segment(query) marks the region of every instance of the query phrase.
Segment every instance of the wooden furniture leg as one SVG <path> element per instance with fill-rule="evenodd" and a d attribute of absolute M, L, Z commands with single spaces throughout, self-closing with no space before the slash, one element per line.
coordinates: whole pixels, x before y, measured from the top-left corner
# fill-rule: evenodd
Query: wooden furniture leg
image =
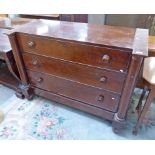
<path fill-rule="evenodd" d="M 138 116 L 139 116 L 142 110 L 142 102 L 145 96 L 147 91 L 148 91 L 148 88 L 145 86 L 140 97 L 138 104 L 136 108 L 137 113 L 138 111 Z"/>
<path fill-rule="evenodd" d="M 146 102 L 138 118 L 137 124 L 136 125 L 134 129 L 133 130 L 133 134 L 135 134 L 135 136 L 138 132 L 138 130 L 145 116 L 146 112 L 147 112 L 150 105 L 153 100 L 155 94 L 154 90 L 155 92 L 155 90 L 151 89 L 147 97 Z"/>
<path fill-rule="evenodd" d="M 112 121 L 113 130 L 115 133 L 119 133 L 120 132 L 122 128 L 124 128 L 126 121 L 125 123 L 127 111 L 130 103 L 130 101 L 135 84 L 137 80 L 137 78 L 141 68 L 141 64 L 143 63 L 143 58 L 135 55 L 133 56 L 132 57 L 132 58 L 130 66 L 129 71 L 124 88 L 123 90 L 121 99 L 119 105 L 120 103 L 119 108 L 117 113 L 115 113 L 113 123 Z"/>

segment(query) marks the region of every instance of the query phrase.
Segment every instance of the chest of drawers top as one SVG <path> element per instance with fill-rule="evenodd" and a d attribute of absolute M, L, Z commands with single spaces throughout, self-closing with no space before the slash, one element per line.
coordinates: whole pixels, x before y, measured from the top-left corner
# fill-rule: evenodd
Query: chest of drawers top
<path fill-rule="evenodd" d="M 137 29 L 131 28 L 114 26 L 104 25 L 98 25 L 83 23 L 67 22 L 61 21 L 41 20 L 35 20 L 31 22 L 23 25 L 9 32 L 12 34 L 14 33 L 12 32 L 21 33 L 37 36 L 48 37 L 58 39 L 66 40 L 84 43 L 94 45 L 113 47 L 125 49 L 130 49 L 132 52 L 133 46 L 134 48 L 136 43 L 137 45 L 136 33 L 138 36 L 137 37 L 142 41 L 140 37 L 142 37 L 148 32 L 143 29 L 138 29 L 138 34 L 137 33 Z M 142 44 L 138 45 L 140 47 L 141 45 Z"/>

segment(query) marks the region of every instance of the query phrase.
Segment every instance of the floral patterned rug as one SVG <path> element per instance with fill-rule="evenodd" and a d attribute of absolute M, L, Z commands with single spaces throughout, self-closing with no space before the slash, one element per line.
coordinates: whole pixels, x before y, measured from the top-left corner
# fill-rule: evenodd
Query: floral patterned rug
<path fill-rule="evenodd" d="M 104 140 L 109 139 L 107 140 L 119 139 L 123 140 L 134 139 L 155 139 L 155 100 L 152 104 L 140 131 L 137 136 L 132 134 L 132 129 L 134 126 L 137 119 L 137 115 L 134 109 L 138 101 L 139 95 L 142 90 L 136 89 L 132 98 L 132 103 L 129 109 L 127 116 L 127 126 L 119 135 L 112 132 L 111 122 L 80 111 L 45 99 L 37 96 L 31 101 L 18 99 L 14 94 L 14 91 L 1 85 L 0 86 L 0 109 L 2 109 L 5 114 L 5 119 L 0 125 L 0 139 L 11 140 Z"/>

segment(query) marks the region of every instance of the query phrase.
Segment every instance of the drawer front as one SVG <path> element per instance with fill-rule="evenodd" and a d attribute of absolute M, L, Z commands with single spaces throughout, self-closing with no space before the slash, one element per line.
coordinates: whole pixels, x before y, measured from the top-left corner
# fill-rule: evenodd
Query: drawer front
<path fill-rule="evenodd" d="M 23 57 L 25 64 L 26 68 L 31 70 L 54 75 L 69 79 L 75 81 L 85 84 L 104 89 L 107 89 L 114 92 L 121 93 L 126 75 L 122 73 L 106 70 L 90 67 L 83 65 L 73 63 L 51 58 L 43 57 L 45 56 L 37 56 L 33 54 L 23 53 Z"/>
<path fill-rule="evenodd" d="M 127 72 L 131 52 L 129 52 L 121 51 L 117 49 L 105 48 L 97 46 L 88 45 L 80 43 L 66 41 L 44 38 L 34 36 L 26 35 L 18 35 L 19 44 L 21 49 L 21 51 L 28 51 L 35 54 L 45 55 L 46 56 L 53 57 L 66 60 L 67 61 L 72 61 L 89 65 L 91 65 L 102 68 L 106 68 L 119 71 L 122 72 Z"/>
<path fill-rule="evenodd" d="M 54 76 L 50 75 L 50 76 L 45 74 L 34 72 L 27 70 L 27 72 L 30 82 L 32 85 L 41 89 L 46 90 L 53 93 L 57 94 L 76 100 L 104 109 L 115 112 L 117 111 L 118 103 L 119 103 L 120 95 L 116 94 L 117 93 L 112 93 L 88 86 L 83 85 L 78 83 Z"/>

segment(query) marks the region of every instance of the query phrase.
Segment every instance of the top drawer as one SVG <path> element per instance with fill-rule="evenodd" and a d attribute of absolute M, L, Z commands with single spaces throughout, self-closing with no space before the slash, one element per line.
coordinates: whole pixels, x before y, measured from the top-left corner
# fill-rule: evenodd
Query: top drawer
<path fill-rule="evenodd" d="M 132 52 L 122 51 L 117 49 L 101 47 L 97 46 L 88 45 L 80 43 L 67 41 L 53 39 L 49 39 L 44 37 L 40 37 L 28 35 L 21 34 L 17 36 L 19 41 L 19 45 L 21 49 L 22 52 L 31 52 L 29 53 L 44 55 L 49 57 L 53 57 L 64 60 L 71 61 L 88 65 L 95 66 L 101 68 L 105 68 L 114 70 L 122 72 L 127 72 L 129 62 L 130 58 L 130 53 Z"/>

